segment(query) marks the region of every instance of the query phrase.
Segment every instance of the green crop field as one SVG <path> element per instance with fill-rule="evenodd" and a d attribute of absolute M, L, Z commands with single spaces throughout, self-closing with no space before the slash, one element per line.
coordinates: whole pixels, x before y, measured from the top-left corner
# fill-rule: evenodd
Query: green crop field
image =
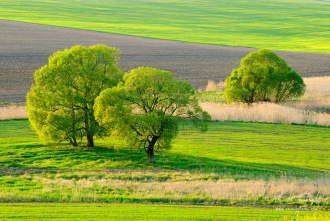
<path fill-rule="evenodd" d="M 49 1 L 35 0 L 0 0 L 0 19 L 28 22 L 40 24 L 59 26 L 121 34 L 182 41 L 235 46 L 297 51 L 330 53 L 330 2 L 326 1 L 306 0 L 256 0 L 252 1 L 238 0 L 224 1 L 216 0 L 208 1 L 186 0 L 110 0 L 106 1 L 94 0 L 69 1 L 63 0 Z"/>
<path fill-rule="evenodd" d="M 303 211 L 281 210 L 257 208 L 238 207 L 190 206 L 164 205 L 150 205 L 128 204 L 58 204 L 54 203 L 46 204 L 34 203 L 30 204 L 24 203 L 18 204 L 0 204 L 0 219 L 37 220 L 98 220 L 184 220 L 270 220 L 293 220 L 298 217 L 301 220 L 321 220 L 325 221 L 329 220 L 326 212 Z"/>

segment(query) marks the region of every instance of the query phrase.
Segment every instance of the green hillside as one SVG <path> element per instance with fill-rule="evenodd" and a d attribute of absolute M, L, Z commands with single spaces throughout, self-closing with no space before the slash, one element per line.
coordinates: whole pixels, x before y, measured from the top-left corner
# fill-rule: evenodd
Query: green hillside
<path fill-rule="evenodd" d="M 32 168 L 75 169 L 79 170 L 121 168 L 131 169 L 138 168 L 158 168 L 175 170 L 180 169 L 199 171 L 228 172 L 232 174 L 249 173 L 253 175 L 273 175 L 286 174 L 296 176 L 311 176 L 330 171 L 329 147 L 330 139 L 328 127 L 262 123 L 236 122 L 209 122 L 209 132 L 201 133 L 190 125 L 182 125 L 180 133 L 175 140 L 171 150 L 156 154 L 156 165 L 148 164 L 146 153 L 126 148 L 116 148 L 122 142 L 109 139 L 95 141 L 98 148 L 72 151 L 68 150 L 69 145 L 59 144 L 57 148 L 43 145 L 37 136 L 30 128 L 28 120 L 18 120 L 16 121 L 0 121 L 0 165 L 4 167 Z"/>
<path fill-rule="evenodd" d="M 210 130 L 203 134 L 189 125 L 180 125 L 180 135 L 175 139 L 172 150 L 156 153 L 156 163 L 152 164 L 147 163 L 147 154 L 128 147 L 120 147 L 120 140 L 102 139 L 96 140 L 96 147 L 92 149 L 81 148 L 73 149 L 68 145 L 62 144 L 43 145 L 37 136 L 30 128 L 28 120 L 17 120 L 15 121 L 0 121 L 0 202 L 74 202 L 161 203 L 219 205 L 232 205 L 287 206 L 292 207 L 307 206 L 326 207 L 330 206 L 328 189 L 329 179 L 329 127 L 264 123 L 240 122 L 210 122 Z"/>
<path fill-rule="evenodd" d="M 50 1 L 32 0 L 16 0 L 12 1 L 0 0 L 0 19 L 10 20 L 99 31 L 105 32 L 147 37 L 200 43 L 283 50 L 330 53 L 330 2 L 311 0 L 271 0 L 267 1 L 261 0 L 248 1 L 242 0 L 223 1 L 217 0 L 208 1 L 186 0 L 110 0 L 106 1 L 96 0 L 67 1 L 63 0 Z"/>

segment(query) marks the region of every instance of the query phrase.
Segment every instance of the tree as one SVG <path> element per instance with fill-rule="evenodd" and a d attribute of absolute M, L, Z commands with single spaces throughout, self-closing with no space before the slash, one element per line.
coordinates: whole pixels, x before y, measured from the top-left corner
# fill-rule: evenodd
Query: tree
<path fill-rule="evenodd" d="M 251 104 L 252 102 L 271 101 L 277 103 L 293 98 L 302 96 L 304 94 L 306 86 L 303 81 L 300 75 L 293 71 L 290 66 L 288 66 L 284 59 L 267 49 L 262 49 L 257 52 L 253 52 L 251 53 L 241 60 L 241 65 L 239 69 L 234 69 L 230 77 L 226 78 L 226 85 L 224 93 L 225 100 L 228 102 L 233 102 L 237 101 Z"/>
<path fill-rule="evenodd" d="M 154 154 L 154 150 L 167 149 L 171 147 L 171 142 L 178 132 L 178 125 L 181 120 L 189 119 L 202 131 L 207 131 L 207 126 L 206 121 L 211 119 L 210 115 L 201 109 L 196 98 L 194 96 L 194 90 L 190 84 L 184 81 L 174 80 L 173 75 L 169 72 L 147 67 L 141 67 L 123 75 L 124 82 L 113 88 L 103 91 L 96 100 L 94 108 L 97 121 L 110 130 L 112 135 L 124 138 L 127 144 L 147 152 L 150 164 L 155 162 Z"/>
<path fill-rule="evenodd" d="M 50 141 L 61 141 L 66 140 L 70 142 L 72 146 L 78 146 L 77 142 L 77 138 L 81 137 L 86 137 L 88 147 L 94 147 L 94 135 L 102 135 L 105 130 L 95 121 L 93 106 L 96 98 L 104 89 L 116 86 L 122 77 L 117 66 L 119 58 L 120 50 L 103 45 L 97 45 L 89 47 L 75 46 L 68 50 L 58 51 L 49 57 L 49 64 L 36 71 L 34 74 L 35 84 L 32 85 L 31 90 L 27 95 L 27 102 L 28 116 L 32 127 L 46 144 Z"/>

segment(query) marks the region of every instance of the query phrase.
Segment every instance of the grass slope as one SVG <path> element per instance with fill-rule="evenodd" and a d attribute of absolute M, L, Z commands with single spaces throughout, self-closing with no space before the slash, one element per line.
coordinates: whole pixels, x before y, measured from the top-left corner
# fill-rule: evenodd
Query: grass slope
<path fill-rule="evenodd" d="M 210 122 L 208 133 L 202 133 L 188 125 L 182 126 L 181 131 L 171 150 L 157 154 L 156 159 L 157 163 L 153 165 L 147 163 L 147 157 L 146 153 L 124 148 L 117 151 L 114 145 L 118 143 L 111 140 L 96 140 L 97 148 L 88 150 L 72 151 L 65 150 L 65 146 L 61 146 L 57 149 L 41 144 L 37 135 L 30 129 L 28 120 L 18 120 L 16 121 L 0 121 L 0 165 L 7 168 L 12 167 L 22 168 L 26 167 L 39 168 L 68 169 L 77 169 L 132 168 L 156 168 L 176 170 L 177 169 L 231 173 L 232 174 L 248 172 L 255 175 L 278 175 L 285 174 L 297 176 L 316 176 L 330 171 L 329 147 L 330 139 L 328 127 L 322 127 L 295 125 L 262 123 L 236 122 Z"/>
<path fill-rule="evenodd" d="M 188 206 L 166 205 L 150 205 L 128 204 L 56 204 L 52 203 L 48 204 L 32 203 L 34 204 L 19 203 L 21 204 L 0 204 L 0 219 L 33 220 L 73 220 L 160 220 L 246 220 L 292 220 L 297 217 L 300 220 L 321 220 L 325 221 L 329 220 L 326 212 L 316 214 L 311 211 L 296 211 L 280 210 L 256 208 L 236 207 L 216 207 Z M 313 219 L 308 219 L 309 216 Z"/>
<path fill-rule="evenodd" d="M 0 202 L 98 202 L 177 203 L 212 205 L 232 205 L 287 206 L 291 207 L 306 206 L 329 207 L 329 127 L 245 122 L 210 122 L 210 128 L 207 133 L 201 134 L 189 125 L 181 126 L 181 132 L 175 140 L 171 150 L 156 154 L 156 163 L 148 165 L 146 153 L 127 148 L 115 148 L 121 142 L 110 140 L 96 140 L 97 147 L 93 149 L 81 149 L 69 150 L 69 145 L 43 146 L 36 134 L 30 129 L 28 120 L 15 120 L 11 121 L 0 121 Z"/>
<path fill-rule="evenodd" d="M 52 1 L 30 0 L 16 0 L 12 1 L 0 0 L 0 19 L 10 20 L 67 27 L 138 36 L 193 42 L 224 45 L 297 51 L 330 53 L 330 2 L 310 0 L 272 0 L 268 1 L 260 0 L 249 1 L 241 0 L 224 1 L 216 0 L 211 1 L 183 0 L 131 0 L 127 1 L 113 0 L 106 1 L 94 0 L 68 1 L 62 0 Z"/>

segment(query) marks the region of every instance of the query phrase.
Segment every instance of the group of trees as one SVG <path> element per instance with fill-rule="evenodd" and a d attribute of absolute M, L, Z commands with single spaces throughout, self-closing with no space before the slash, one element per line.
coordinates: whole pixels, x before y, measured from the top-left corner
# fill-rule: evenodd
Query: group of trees
<path fill-rule="evenodd" d="M 172 140 L 177 134 L 179 121 L 190 119 L 202 132 L 207 129 L 206 121 L 211 119 L 209 114 L 201 109 L 194 95 L 194 90 L 190 84 L 184 81 L 173 80 L 173 75 L 169 72 L 146 67 L 135 69 L 123 75 L 121 70 L 117 66 L 120 50 L 102 45 L 88 47 L 76 46 L 68 50 L 56 52 L 49 59 L 49 64 L 36 71 L 34 75 L 35 82 L 27 96 L 28 117 L 32 127 L 46 144 L 51 141 L 69 141 L 72 146 L 78 146 L 77 139 L 86 137 L 88 147 L 94 147 L 94 136 L 103 136 L 108 135 L 119 136 L 132 146 L 146 151 L 149 157 L 149 162 L 155 162 L 154 149 L 160 149 L 169 148 Z"/>
<path fill-rule="evenodd" d="M 76 46 L 68 50 L 59 51 L 50 56 L 49 64 L 34 72 L 35 82 L 27 96 L 28 117 L 32 127 L 46 144 L 51 141 L 68 141 L 73 146 L 78 146 L 77 139 L 85 137 L 87 141 L 87 147 L 94 147 L 94 137 L 110 136 L 122 138 L 128 145 L 145 151 L 148 155 L 150 162 L 155 162 L 154 150 L 167 149 L 171 147 L 171 142 L 178 132 L 178 123 L 187 119 L 202 131 L 207 131 L 207 121 L 211 119 L 210 115 L 200 107 L 194 95 L 195 91 L 191 85 L 184 81 L 175 80 L 170 72 L 148 67 L 141 67 L 123 75 L 121 68 L 117 67 L 120 53 L 118 49 L 100 45 L 88 47 Z M 306 87 L 301 77 L 289 67 L 285 61 L 269 50 L 263 49 L 248 55 L 242 59 L 240 68 L 234 69 L 231 76 L 227 78 L 224 96 L 227 102 L 239 101 L 250 104 L 254 102 L 265 101 L 281 102 L 289 98 L 301 96 L 304 92 Z"/>

